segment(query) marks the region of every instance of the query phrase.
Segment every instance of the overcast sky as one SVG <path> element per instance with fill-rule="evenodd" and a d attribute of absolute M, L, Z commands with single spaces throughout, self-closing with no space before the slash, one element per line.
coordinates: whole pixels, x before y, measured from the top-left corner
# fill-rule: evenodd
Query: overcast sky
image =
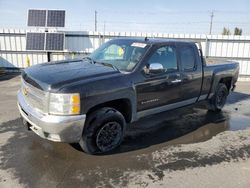
<path fill-rule="evenodd" d="M 243 29 L 243 35 L 250 35 L 250 0 L 209 0 L 205 1 L 199 0 L 170 0 L 126 0 L 122 1 L 114 0 L 53 0 L 0 0 L 0 28 L 26 28 L 27 19 L 27 10 L 31 8 L 40 9 L 61 9 L 66 10 L 66 29 L 71 30 L 79 30 L 94 31 L 94 11 L 98 11 L 98 31 L 104 31 L 104 22 L 106 31 L 126 31 L 145 32 L 178 33 L 192 33 L 207 34 L 209 31 L 209 25 L 211 12 L 214 11 L 213 27 L 212 34 L 220 34 L 224 26 L 232 29 L 237 26 Z"/>

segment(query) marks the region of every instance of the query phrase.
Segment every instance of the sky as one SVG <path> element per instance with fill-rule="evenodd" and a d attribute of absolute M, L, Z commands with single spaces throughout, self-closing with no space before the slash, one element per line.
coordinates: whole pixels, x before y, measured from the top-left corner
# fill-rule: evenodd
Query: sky
<path fill-rule="evenodd" d="M 98 31 L 135 32 L 171 33 L 209 34 L 211 12 L 214 12 L 212 34 L 221 34 L 223 27 L 229 28 L 232 32 L 236 26 L 243 29 L 243 35 L 250 35 L 250 0 L 175 0 L 125 0 L 123 1 L 113 0 L 31 0 L 0 0 L 0 28 L 27 28 L 27 13 L 28 9 L 59 9 L 66 10 L 66 30 L 89 31 L 94 31 L 94 12 L 97 11 Z"/>

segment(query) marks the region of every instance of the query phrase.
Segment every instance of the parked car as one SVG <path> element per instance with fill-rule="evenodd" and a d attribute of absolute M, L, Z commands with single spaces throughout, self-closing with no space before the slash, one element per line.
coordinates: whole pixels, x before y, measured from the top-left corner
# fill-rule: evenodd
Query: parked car
<path fill-rule="evenodd" d="M 72 143 L 79 143 L 84 151 L 91 154 L 102 153 L 112 150 L 120 145 L 123 139 L 127 124 L 146 116 L 174 109 L 204 101 L 208 102 L 208 110 L 219 111 L 223 108 L 229 93 L 235 86 L 239 71 L 239 64 L 235 62 L 225 62 L 224 64 L 206 65 L 200 45 L 196 43 L 177 40 L 125 38 L 118 38 L 107 42 L 87 57 L 81 59 L 52 62 L 36 65 L 26 69 L 22 73 L 21 88 L 17 96 L 19 110 L 27 127 L 43 138 L 54 141 Z"/>

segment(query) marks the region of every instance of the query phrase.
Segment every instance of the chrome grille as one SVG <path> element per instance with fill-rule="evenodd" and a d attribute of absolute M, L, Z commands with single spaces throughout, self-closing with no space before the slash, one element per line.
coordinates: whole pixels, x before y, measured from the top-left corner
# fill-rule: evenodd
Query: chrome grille
<path fill-rule="evenodd" d="M 24 96 L 25 100 L 28 104 L 29 105 L 34 108 L 42 112 L 46 112 L 46 107 L 47 97 L 46 92 L 43 91 L 29 84 L 22 79 L 22 84 L 21 89 L 22 93 Z"/>

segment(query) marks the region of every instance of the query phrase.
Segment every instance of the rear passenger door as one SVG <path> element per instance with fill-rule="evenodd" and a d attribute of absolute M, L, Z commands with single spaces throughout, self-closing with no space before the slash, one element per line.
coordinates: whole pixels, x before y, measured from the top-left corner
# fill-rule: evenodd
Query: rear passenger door
<path fill-rule="evenodd" d="M 181 75 L 182 81 L 181 85 L 182 101 L 187 100 L 188 104 L 195 102 L 198 98 L 200 94 L 202 82 L 202 65 L 198 57 L 199 57 L 198 50 L 195 44 L 191 43 L 184 43 L 178 45 L 177 48 L 179 56 L 179 59 L 181 67 Z"/>

